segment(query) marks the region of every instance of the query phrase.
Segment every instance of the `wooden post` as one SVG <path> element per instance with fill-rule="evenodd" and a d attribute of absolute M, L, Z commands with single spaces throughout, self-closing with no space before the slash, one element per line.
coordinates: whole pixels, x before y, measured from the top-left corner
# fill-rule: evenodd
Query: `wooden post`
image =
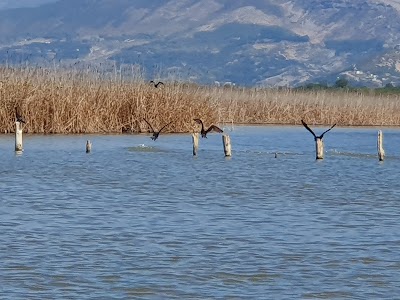
<path fill-rule="evenodd" d="M 90 153 L 92 148 L 92 144 L 89 139 L 88 141 L 87 139 L 86 148 L 86 153 Z"/>
<path fill-rule="evenodd" d="M 385 152 L 383 148 L 383 134 L 381 130 L 379 130 L 378 133 L 377 147 L 378 153 L 379 161 L 383 161 L 384 160 Z"/>
<path fill-rule="evenodd" d="M 322 138 L 317 137 L 316 139 L 315 137 L 316 147 L 316 159 L 323 159 L 324 157 L 324 146 Z"/>
<path fill-rule="evenodd" d="M 21 122 L 16 121 L 15 139 L 15 151 L 18 152 L 22 152 L 23 150 L 23 140 L 22 135 L 23 131 Z"/>
<path fill-rule="evenodd" d="M 226 157 L 230 157 L 231 155 L 231 146 L 230 137 L 231 136 L 223 134 L 225 135 L 222 135 L 222 136 L 224 151 Z"/>
<path fill-rule="evenodd" d="M 197 154 L 199 143 L 199 133 L 194 133 L 192 134 L 193 148 L 193 156 L 197 156 Z"/>

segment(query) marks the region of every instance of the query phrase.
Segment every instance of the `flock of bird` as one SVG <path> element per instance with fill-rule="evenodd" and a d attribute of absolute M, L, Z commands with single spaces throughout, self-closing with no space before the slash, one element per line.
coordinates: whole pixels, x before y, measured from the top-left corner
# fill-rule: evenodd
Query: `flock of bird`
<path fill-rule="evenodd" d="M 202 120 L 200 119 L 194 119 L 195 122 L 201 125 L 201 137 L 203 138 L 207 138 L 207 134 L 212 131 L 219 132 L 217 133 L 221 133 L 224 131 L 215 125 L 212 125 L 206 129 L 205 128 Z M 321 135 L 317 136 L 311 128 L 302 120 L 301 121 L 302 125 L 313 135 L 315 141 L 319 139 L 322 140 L 324 135 L 337 125 L 335 124 L 321 134 Z M 156 140 L 163 129 L 172 123 L 172 122 L 169 123 L 163 126 L 159 131 L 155 131 L 151 124 L 145 119 L 143 120 L 148 124 L 151 129 L 153 133 L 153 135 L 150 139 Z M 153 79 L 149 82 L 154 85 L 155 88 L 157 88 L 161 85 L 164 85 L 164 83 L 160 81 L 156 83 Z"/>
<path fill-rule="evenodd" d="M 206 129 L 202 120 L 198 118 L 195 119 L 193 119 L 196 123 L 201 125 L 201 129 L 200 133 L 202 138 L 207 138 L 208 133 L 213 131 L 219 133 L 223 133 L 223 130 L 217 126 L 212 124 Z M 149 121 L 144 118 L 142 119 L 147 123 L 151 130 L 153 134 L 151 137 L 152 140 L 155 141 L 157 140 L 162 130 L 174 122 L 171 121 L 163 126 L 158 130 L 155 130 L 153 126 L 151 125 Z M 311 128 L 302 120 L 301 121 L 302 125 L 313 135 L 315 140 L 319 139 L 322 140 L 323 136 L 333 128 L 337 125 L 335 124 L 321 134 L 321 135 L 317 136 Z M 18 107 L 15 107 L 15 113 L 16 121 L 22 123 L 26 124 L 25 118 L 22 116 Z M 152 80 L 150 81 L 157 89 L 160 85 L 164 85 L 164 83 L 160 81 L 156 82 Z"/>
<path fill-rule="evenodd" d="M 195 123 L 201 124 L 201 129 L 200 133 L 202 138 L 207 138 L 207 134 L 212 131 L 219 132 L 217 133 L 221 133 L 224 131 L 215 125 L 212 125 L 206 129 L 205 130 L 203 122 L 202 120 L 197 118 L 198 119 L 194 119 Z M 174 122 L 170 122 L 161 127 L 158 131 L 154 129 L 154 128 L 150 123 L 149 121 L 144 118 L 142 119 L 147 123 L 151 130 L 153 134 L 151 137 L 152 140 L 157 140 L 162 130 L 172 123 Z M 153 79 L 149 82 L 157 89 L 160 85 L 164 85 L 164 83 L 160 81 L 156 83 Z"/>
<path fill-rule="evenodd" d="M 210 132 L 215 131 L 213 132 L 223 133 L 223 130 L 217 126 L 212 124 L 206 129 L 202 120 L 197 118 L 193 120 L 195 121 L 195 122 L 201 125 L 201 129 L 200 133 L 202 138 L 207 138 L 207 134 Z M 336 126 L 336 124 L 335 124 L 325 131 L 320 135 L 316 135 L 312 129 L 302 120 L 301 121 L 302 124 L 314 137 L 315 142 L 318 139 L 322 140 L 324 135 Z M 144 120 L 149 126 L 153 134 L 154 135 L 150 138 L 155 141 L 159 136 L 162 130 L 172 123 L 173 122 L 170 122 L 163 126 L 160 130 L 156 131 L 152 125 L 145 119 Z"/>
<path fill-rule="evenodd" d="M 217 125 L 212 125 L 205 129 L 204 125 L 201 119 L 194 119 L 195 122 L 199 124 L 201 124 L 201 131 L 200 131 L 202 139 L 203 138 L 207 138 L 207 134 L 212 131 L 218 132 L 219 133 L 223 133 L 223 130 L 216 126 Z M 154 129 L 154 127 L 144 118 L 143 120 L 147 123 L 151 130 L 151 131 L 153 134 L 151 137 L 151 139 L 155 141 L 159 136 L 162 130 L 172 123 L 174 122 L 170 122 L 161 127 L 158 131 Z"/>
<path fill-rule="evenodd" d="M 204 128 L 204 125 L 201 119 L 194 119 L 195 123 L 201 124 L 201 131 L 200 131 L 202 138 L 207 138 L 207 134 L 212 131 L 218 132 L 221 133 L 224 131 L 215 125 L 212 125 L 207 129 Z M 153 134 L 151 137 L 152 140 L 157 140 L 162 130 L 165 128 L 169 125 L 173 123 L 172 121 L 168 123 L 161 127 L 158 131 L 154 129 L 154 128 L 150 123 L 149 121 L 144 118 L 142 119 L 147 123 L 151 130 Z M 16 107 L 15 109 L 15 113 L 16 121 L 22 123 L 26 124 L 25 118 L 22 116 L 18 108 Z"/>
<path fill-rule="evenodd" d="M 204 122 L 200 119 L 197 118 L 192 120 L 201 125 L 201 128 L 200 133 L 202 138 L 207 138 L 208 133 L 213 131 L 219 133 L 223 133 L 223 130 L 217 126 L 212 124 L 207 128 L 204 127 Z M 163 126 L 158 130 L 155 130 L 153 126 L 151 125 L 149 121 L 144 118 L 142 119 L 147 123 L 151 130 L 153 134 L 151 137 L 152 140 L 155 141 L 157 140 L 162 130 L 174 122 L 171 121 Z M 333 128 L 337 125 L 335 124 L 321 134 L 321 135 L 317 136 L 311 128 L 302 120 L 301 121 L 301 122 L 306 129 L 313 135 L 315 140 L 320 139 L 322 140 L 323 136 Z M 26 124 L 25 118 L 22 116 L 18 108 L 15 108 L 15 113 L 16 121 L 22 123 Z"/>

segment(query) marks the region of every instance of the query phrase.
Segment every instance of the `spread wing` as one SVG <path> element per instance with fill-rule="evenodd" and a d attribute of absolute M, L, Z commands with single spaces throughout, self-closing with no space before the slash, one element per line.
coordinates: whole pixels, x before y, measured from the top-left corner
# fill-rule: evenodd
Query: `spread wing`
<path fill-rule="evenodd" d="M 324 134 L 326 133 L 336 126 L 336 124 L 335 124 L 332 126 L 327 130 L 321 134 L 320 138 L 322 139 Z"/>
<path fill-rule="evenodd" d="M 207 130 L 206 132 L 209 133 L 207 132 L 213 131 L 221 133 L 224 131 L 218 127 L 214 125 L 211 125 Z"/>
<path fill-rule="evenodd" d="M 148 124 L 152 131 L 153 133 L 154 131 L 154 130 L 151 124 L 144 118 L 142 119 Z"/>
<path fill-rule="evenodd" d="M 166 127 L 172 123 L 172 121 L 162 127 L 159 131 L 159 133 Z"/>
<path fill-rule="evenodd" d="M 194 119 L 195 122 L 199 124 L 203 125 L 203 123 L 201 119 Z"/>
<path fill-rule="evenodd" d="M 302 120 L 301 121 L 303 125 L 314 137 L 315 138 L 317 138 L 315 134 L 309 126 Z"/>

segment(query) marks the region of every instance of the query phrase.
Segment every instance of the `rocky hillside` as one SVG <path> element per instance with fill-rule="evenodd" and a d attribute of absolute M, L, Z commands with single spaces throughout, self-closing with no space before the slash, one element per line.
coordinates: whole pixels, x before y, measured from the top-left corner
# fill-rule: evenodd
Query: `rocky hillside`
<path fill-rule="evenodd" d="M 46 3 L 55 2 L 58 0 L 0 0 L 0 10 L 3 9 L 8 9 L 26 7 L 36 7 L 44 4 Z"/>
<path fill-rule="evenodd" d="M 0 40 L 0 62 L 11 64 L 27 63 L 31 64 L 54 63 L 67 66 L 85 64 L 122 66 L 134 64 L 144 68 L 147 78 L 189 80 L 201 83 L 231 83 L 240 85 L 293 86 L 311 82 L 322 82 L 333 83 L 338 76 L 346 76 L 353 85 L 381 86 L 390 83 L 400 86 L 400 0 L 394 0 L 284 0 L 134 0 L 36 0 L 41 6 L 9 9 L 0 1 Z"/>

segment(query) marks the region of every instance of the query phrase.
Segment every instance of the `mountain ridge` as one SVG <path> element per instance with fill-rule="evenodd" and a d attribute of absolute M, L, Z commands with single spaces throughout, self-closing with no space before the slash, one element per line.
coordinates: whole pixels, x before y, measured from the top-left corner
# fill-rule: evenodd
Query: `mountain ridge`
<path fill-rule="evenodd" d="M 202 0 L 138 1 L 118 0 L 61 0 L 34 7 L 0 10 L 0 60 L 9 62 L 22 61 L 25 54 L 31 63 L 42 63 L 49 60 L 57 60 L 60 64 L 67 65 L 78 61 L 87 63 L 134 64 L 143 65 L 149 78 L 157 74 L 166 79 L 176 77 L 201 83 L 230 82 L 242 85 L 281 86 L 294 86 L 316 81 L 333 82 L 340 76 L 346 76 L 356 85 L 379 86 L 387 84 L 400 84 L 400 26 L 399 19 L 400 1 L 390 0 L 372 1 L 366 0 L 310 1 L 300 0 L 292 1 L 274 0 L 256 1 Z"/>

